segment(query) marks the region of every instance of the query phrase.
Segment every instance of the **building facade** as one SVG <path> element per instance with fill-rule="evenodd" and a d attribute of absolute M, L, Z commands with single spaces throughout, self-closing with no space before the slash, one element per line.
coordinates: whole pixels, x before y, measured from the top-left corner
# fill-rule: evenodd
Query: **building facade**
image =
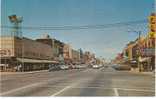
<path fill-rule="evenodd" d="M 1 47 L 0 50 L 1 66 L 2 64 L 1 69 L 3 71 L 17 71 L 17 69 L 21 71 L 37 70 L 40 69 L 46 69 L 49 63 L 50 64 L 54 62 L 52 60 L 53 56 L 52 49 L 49 45 L 38 42 L 37 41 L 26 38 L 12 37 L 11 37 L 4 36 L 0 37 L 0 43 Z"/>
<path fill-rule="evenodd" d="M 80 64 L 80 52 L 77 50 L 72 49 L 72 63 L 75 64 Z"/>
<path fill-rule="evenodd" d="M 66 64 L 68 64 L 72 63 L 72 49 L 70 45 L 68 44 L 64 44 L 63 53 L 64 60 Z"/>

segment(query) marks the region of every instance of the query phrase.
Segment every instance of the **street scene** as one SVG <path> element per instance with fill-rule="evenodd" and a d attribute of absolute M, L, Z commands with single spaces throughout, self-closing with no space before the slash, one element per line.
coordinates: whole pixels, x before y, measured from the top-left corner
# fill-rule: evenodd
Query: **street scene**
<path fill-rule="evenodd" d="M 156 25 L 156 19 L 155 2 L 154 0 L 148 1 L 144 0 L 140 1 L 134 0 L 61 0 L 12 0 L 1 0 L 1 16 L 0 51 L 0 97 L 74 97 L 107 97 L 109 96 L 114 97 L 127 96 L 155 97 L 155 59 Z M 147 8 L 146 11 L 142 9 Z"/>

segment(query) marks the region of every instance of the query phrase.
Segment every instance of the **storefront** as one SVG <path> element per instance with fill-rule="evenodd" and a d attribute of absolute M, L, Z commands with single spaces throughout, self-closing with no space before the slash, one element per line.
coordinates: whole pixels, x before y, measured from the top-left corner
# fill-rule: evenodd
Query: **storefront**
<path fill-rule="evenodd" d="M 58 64 L 58 62 L 57 61 L 45 60 L 30 59 L 22 58 L 17 58 L 18 65 L 17 65 L 15 69 L 17 70 L 15 71 L 28 71 L 41 70 L 45 70 L 49 68 L 49 65 L 54 64 Z"/>

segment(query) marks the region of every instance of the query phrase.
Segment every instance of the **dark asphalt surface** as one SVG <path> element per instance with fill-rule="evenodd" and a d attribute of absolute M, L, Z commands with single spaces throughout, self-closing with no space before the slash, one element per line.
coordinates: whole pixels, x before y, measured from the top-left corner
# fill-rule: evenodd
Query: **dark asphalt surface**
<path fill-rule="evenodd" d="M 136 73 L 125 71 L 117 71 L 110 67 L 109 68 L 91 69 L 70 70 L 65 70 L 49 72 L 48 71 L 32 73 L 21 73 L 15 74 L 1 75 L 0 86 L 1 86 L 0 91 L 0 96 L 49 96 L 95 96 L 147 96 L 155 96 L 155 79 L 154 75 L 144 74 L 140 73 Z"/>

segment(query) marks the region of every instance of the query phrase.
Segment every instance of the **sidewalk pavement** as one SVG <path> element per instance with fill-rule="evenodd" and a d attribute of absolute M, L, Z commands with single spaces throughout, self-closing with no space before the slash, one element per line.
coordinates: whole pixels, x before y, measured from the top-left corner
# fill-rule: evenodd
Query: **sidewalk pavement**
<path fill-rule="evenodd" d="M 144 74 L 148 75 L 155 76 L 155 71 L 145 72 L 139 72 L 139 70 L 135 69 L 137 70 L 132 70 L 129 72 L 140 74 Z"/>
<path fill-rule="evenodd" d="M 22 72 L 0 72 L 0 75 L 6 75 L 19 74 L 31 74 L 41 72 L 45 72 L 49 70 L 40 70 L 38 71 L 34 71 Z"/>

